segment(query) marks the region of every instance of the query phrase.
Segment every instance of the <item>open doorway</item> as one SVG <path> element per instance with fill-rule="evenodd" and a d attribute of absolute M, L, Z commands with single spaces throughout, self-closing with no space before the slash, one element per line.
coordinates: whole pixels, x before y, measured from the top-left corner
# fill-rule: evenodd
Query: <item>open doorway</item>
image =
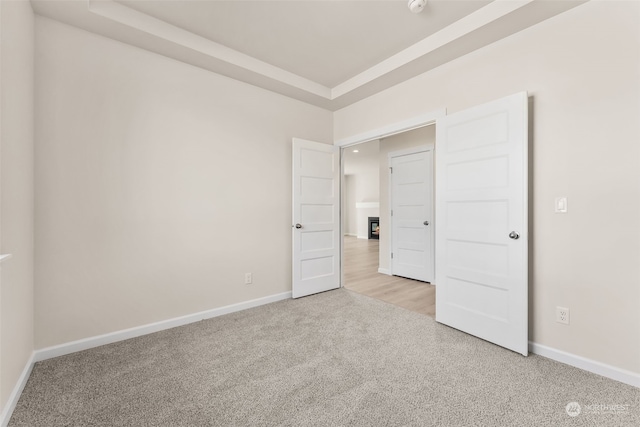
<path fill-rule="evenodd" d="M 343 284 L 345 288 L 375 298 L 430 316 L 435 318 L 435 285 L 421 281 L 409 279 L 391 274 L 390 205 L 389 153 L 435 143 L 435 125 L 432 125 L 345 148 L 343 152 L 343 243 L 344 247 L 343 266 Z"/>

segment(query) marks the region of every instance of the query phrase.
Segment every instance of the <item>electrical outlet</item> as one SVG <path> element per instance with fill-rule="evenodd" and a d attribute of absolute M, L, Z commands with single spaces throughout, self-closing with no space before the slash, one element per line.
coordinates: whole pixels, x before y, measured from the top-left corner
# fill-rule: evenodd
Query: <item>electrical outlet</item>
<path fill-rule="evenodd" d="M 252 273 L 245 273 L 245 284 L 252 284 Z"/>
<path fill-rule="evenodd" d="M 570 323 L 570 313 L 569 308 L 561 307 L 557 306 L 559 307 L 556 307 L 556 322 L 569 325 Z"/>

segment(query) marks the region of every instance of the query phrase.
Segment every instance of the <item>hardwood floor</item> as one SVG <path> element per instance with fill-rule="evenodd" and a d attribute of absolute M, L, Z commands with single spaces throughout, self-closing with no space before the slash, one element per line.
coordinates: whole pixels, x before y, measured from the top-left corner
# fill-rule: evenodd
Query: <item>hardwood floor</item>
<path fill-rule="evenodd" d="M 431 317 L 435 317 L 435 286 L 419 281 L 378 273 L 379 257 L 379 240 L 358 239 L 350 236 L 344 236 L 344 286 L 348 289 Z"/>

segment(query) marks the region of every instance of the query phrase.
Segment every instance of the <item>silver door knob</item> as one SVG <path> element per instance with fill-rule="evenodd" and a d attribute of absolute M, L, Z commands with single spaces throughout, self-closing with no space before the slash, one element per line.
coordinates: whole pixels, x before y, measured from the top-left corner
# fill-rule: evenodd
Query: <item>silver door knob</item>
<path fill-rule="evenodd" d="M 426 226 L 430 225 L 429 224 L 429 221 L 425 221 L 422 223 Z"/>
<path fill-rule="evenodd" d="M 302 225 L 298 223 L 296 225 L 295 223 L 295 228 L 297 229 L 301 229 L 302 227 Z"/>
<path fill-rule="evenodd" d="M 509 233 L 509 238 L 515 240 L 519 239 L 520 235 L 515 231 L 513 231 Z"/>

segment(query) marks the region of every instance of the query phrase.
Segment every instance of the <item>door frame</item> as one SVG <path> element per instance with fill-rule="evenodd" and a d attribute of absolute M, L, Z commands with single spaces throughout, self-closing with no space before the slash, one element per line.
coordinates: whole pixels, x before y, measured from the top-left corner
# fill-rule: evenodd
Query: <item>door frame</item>
<path fill-rule="evenodd" d="M 405 120 L 393 123 L 383 127 L 374 129 L 357 135 L 339 140 L 334 143 L 336 147 L 347 148 L 351 146 L 391 136 L 412 130 L 430 125 L 435 124 L 437 119 L 447 116 L 446 107 L 438 110 L 433 111 Z"/>
<path fill-rule="evenodd" d="M 389 152 L 387 162 L 390 169 L 392 158 L 398 157 L 430 151 L 433 153 L 432 160 L 431 192 L 432 196 L 430 213 L 430 217 L 433 221 L 435 210 L 435 176 L 434 172 L 435 160 L 435 143 L 429 143 L 401 150 Z M 391 215 L 393 195 L 392 178 L 392 173 L 388 174 L 388 208 L 387 213 L 389 220 L 389 258 L 393 249 L 393 216 Z M 432 282 L 435 281 L 435 233 L 431 233 L 430 241 L 432 250 L 430 260 L 431 265 L 434 272 Z M 390 258 L 389 263 L 389 274 L 393 276 L 393 262 Z M 429 282 L 430 284 L 435 285 L 434 283 Z"/>
<path fill-rule="evenodd" d="M 393 123 L 384 127 L 368 131 L 352 137 L 342 139 L 334 142 L 335 145 L 341 148 L 340 155 L 342 161 L 342 150 L 353 145 L 378 139 L 415 129 L 431 124 L 437 125 L 438 118 L 447 118 L 446 109 L 441 110 L 429 113 L 400 122 Z M 527 181 L 529 178 L 529 172 L 527 172 L 528 160 L 524 166 L 525 197 L 524 204 L 524 214 L 526 215 L 530 208 L 529 201 L 531 194 L 527 194 L 527 189 L 530 187 L 531 183 Z M 528 353 L 528 348 L 529 344 L 525 341 L 525 349 L 522 351 L 519 341 L 515 347 L 500 343 L 499 345 L 517 352 L 521 352 L 525 357 Z M 526 113 L 524 119 L 525 139 L 530 137 L 527 129 L 530 124 L 530 118 Z M 528 255 L 524 261 L 525 281 L 528 270 L 529 258 Z M 465 333 L 486 339 L 483 335 L 467 331 L 461 328 Z M 343 226 L 342 209 L 341 211 L 340 232 L 343 237 Z M 525 224 L 525 228 L 522 232 L 526 234 L 530 228 L 530 224 Z M 527 320 L 529 315 L 529 304 L 526 304 L 525 310 Z M 527 92 L 523 92 L 525 96 L 525 112 L 528 101 Z M 526 246 L 525 251 L 528 250 L 529 242 L 525 241 Z M 524 152 L 525 160 L 529 149 Z M 341 267 L 344 260 L 342 254 L 341 256 Z M 503 99 L 510 98 L 520 94 L 519 93 Z M 496 102 L 501 100 L 499 99 L 488 102 Z M 344 177 L 344 173 L 341 169 L 341 176 Z M 344 286 L 342 279 L 340 287 Z M 518 237 L 513 237 L 509 235 L 513 240 Z M 343 179 L 341 179 L 341 187 L 343 184 Z M 437 208 L 434 202 L 434 209 L 438 209 Z M 438 138 L 436 136 L 436 147 Z M 525 330 L 527 322 L 525 319 Z M 437 265 L 434 270 L 438 270 Z M 492 340 L 489 342 L 498 342 Z"/>
<path fill-rule="evenodd" d="M 340 236 L 342 240 L 344 239 L 345 221 L 343 197 L 345 187 L 344 176 L 344 158 L 343 153 L 345 149 L 360 144 L 395 135 L 430 125 L 435 125 L 437 119 L 447 116 L 447 112 L 446 108 L 435 110 L 404 120 L 397 122 L 350 137 L 335 141 L 334 145 L 340 148 L 340 187 L 341 191 L 340 212 Z M 341 243 L 340 258 L 340 266 L 341 272 L 340 287 L 344 287 L 344 244 Z"/>

